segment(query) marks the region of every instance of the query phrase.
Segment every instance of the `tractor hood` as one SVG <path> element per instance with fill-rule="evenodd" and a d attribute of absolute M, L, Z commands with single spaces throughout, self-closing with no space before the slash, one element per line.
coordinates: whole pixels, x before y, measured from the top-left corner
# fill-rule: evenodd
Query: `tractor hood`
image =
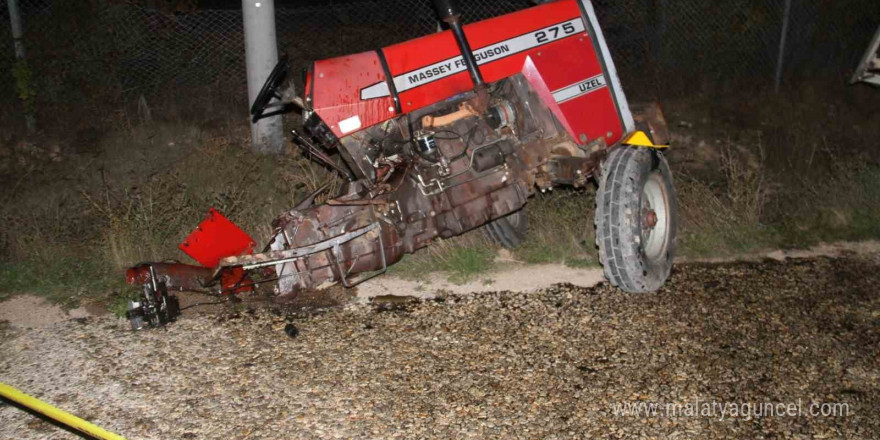
<path fill-rule="evenodd" d="M 343 137 L 396 116 L 419 109 L 470 90 L 473 86 L 453 34 L 447 30 L 373 51 L 316 61 L 306 79 L 307 102 L 337 137 Z M 587 8 L 584 3 L 574 0 L 564 0 L 539 5 L 531 8 L 464 26 L 464 31 L 473 49 L 473 53 L 485 82 L 490 83 L 523 72 L 529 59 L 536 59 L 555 42 L 566 40 L 594 45 L 599 39 L 590 30 Z M 608 71 L 612 84 L 607 84 L 619 88 L 615 73 Z M 595 57 L 597 72 L 602 61 L 603 54 Z M 599 55 L 599 47 L 594 47 L 595 54 Z"/>

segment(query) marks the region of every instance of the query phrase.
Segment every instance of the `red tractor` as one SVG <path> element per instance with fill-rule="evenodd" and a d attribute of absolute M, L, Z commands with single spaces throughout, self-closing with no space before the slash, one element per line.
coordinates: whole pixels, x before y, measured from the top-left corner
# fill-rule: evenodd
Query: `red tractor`
<path fill-rule="evenodd" d="M 528 226 L 523 208 L 530 196 L 558 185 L 581 187 L 597 182 L 595 226 L 598 250 L 607 280 L 627 292 L 649 292 L 660 288 L 671 272 L 676 240 L 676 200 L 671 173 L 663 152 L 668 140 L 667 128 L 657 105 L 629 106 L 592 5 L 588 0 L 560 0 L 463 26 L 453 0 L 436 0 L 435 5 L 448 30 L 376 50 L 314 62 L 308 71 L 303 95 L 292 102 L 281 102 L 281 88 L 289 69 L 286 59 L 278 63 L 250 110 L 255 120 L 295 103 L 303 112 L 303 133 L 293 132 L 293 140 L 307 155 L 338 171 L 347 182 L 323 204 L 315 205 L 316 192 L 274 221 L 274 231 L 262 253 L 252 253 L 254 242 L 215 210 L 180 247 L 203 266 L 149 262 L 128 270 L 128 283 L 145 286 L 143 298 L 129 306 L 134 325 L 145 321 L 156 325 L 174 318 L 175 308 L 168 290 L 208 289 L 217 294 L 236 294 L 270 286 L 276 296 L 338 282 L 349 287 L 385 271 L 388 266 L 439 238 L 448 238 L 485 225 L 490 236 L 506 247 L 522 243 Z M 337 151 L 344 164 L 337 164 L 329 155 Z"/>

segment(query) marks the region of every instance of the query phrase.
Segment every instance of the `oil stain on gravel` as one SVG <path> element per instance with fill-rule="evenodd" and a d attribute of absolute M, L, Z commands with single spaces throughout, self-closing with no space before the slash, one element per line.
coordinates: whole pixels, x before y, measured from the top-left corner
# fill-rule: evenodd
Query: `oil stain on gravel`
<path fill-rule="evenodd" d="M 125 325 L 108 317 L 32 330 L 4 330 L 0 347 L 0 376 L 2 380 L 76 413 L 90 415 L 95 423 L 133 439 L 457 438 L 880 438 L 880 294 L 880 264 L 874 257 L 712 265 L 678 265 L 669 284 L 655 294 L 628 295 L 604 285 L 587 289 L 565 284 L 529 295 L 499 292 L 396 305 L 358 304 L 290 317 L 268 311 L 239 314 L 234 320 L 192 315 L 158 331 L 130 332 Z M 651 402 L 684 404 L 694 402 L 820 402 L 848 404 L 848 417 L 766 417 L 744 418 L 616 416 L 611 409 L 616 404 Z M 0 438 L 43 439 L 47 432 L 30 428 L 31 417 L 6 405 L 0 408 Z M 290 339 L 283 330 L 292 322 L 300 333 Z"/>

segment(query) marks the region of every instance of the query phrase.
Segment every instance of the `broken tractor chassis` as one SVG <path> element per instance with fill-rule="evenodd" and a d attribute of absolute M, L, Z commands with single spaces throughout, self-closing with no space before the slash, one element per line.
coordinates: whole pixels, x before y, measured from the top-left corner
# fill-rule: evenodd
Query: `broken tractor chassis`
<path fill-rule="evenodd" d="M 560 0 L 464 26 L 453 0 L 436 0 L 435 5 L 448 30 L 376 50 L 313 62 L 307 73 L 303 94 L 290 102 L 280 102 L 290 64 L 282 57 L 254 101 L 251 110 L 254 121 L 295 106 L 302 110 L 303 128 L 291 138 L 307 157 L 338 173 L 346 183 L 322 205 L 314 202 L 327 188 L 319 188 L 273 222 L 273 231 L 261 253 L 254 253 L 256 244 L 250 236 L 213 209 L 179 248 L 201 264 L 145 263 L 127 270 L 127 281 L 144 289 L 139 300 L 129 304 L 132 327 L 157 326 L 174 319 L 180 308 L 169 292 L 190 290 L 217 295 L 258 294 L 284 296 L 332 283 L 352 286 L 384 272 L 403 257 L 433 243 L 487 225 L 487 234 L 501 245 L 514 247 L 523 241 L 528 226 L 523 208 L 532 195 L 563 185 L 580 188 L 597 182 L 596 236 L 599 254 L 607 280 L 627 292 L 656 291 L 668 278 L 674 255 L 677 220 L 675 191 L 664 153 L 669 135 L 659 106 L 628 104 L 591 3 L 586 0 Z"/>

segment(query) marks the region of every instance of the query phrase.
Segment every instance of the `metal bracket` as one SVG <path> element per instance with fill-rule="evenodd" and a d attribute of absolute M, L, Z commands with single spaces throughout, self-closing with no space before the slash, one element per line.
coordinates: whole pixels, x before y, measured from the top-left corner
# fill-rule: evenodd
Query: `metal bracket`
<path fill-rule="evenodd" d="M 304 246 L 293 249 L 241 256 L 242 257 L 230 257 L 223 259 L 217 269 L 217 275 L 225 267 L 240 267 L 245 270 L 251 270 L 295 261 L 319 252 L 330 251 L 330 256 L 340 275 L 340 280 L 345 287 L 350 287 L 385 272 L 387 268 L 386 257 L 381 231 L 381 225 L 378 221 L 367 226 L 312 245 Z M 370 275 L 357 278 L 353 280 L 346 279 L 351 269 L 343 270 L 340 256 L 342 245 L 377 229 L 378 229 L 378 242 L 381 253 L 382 269 Z"/>
<path fill-rule="evenodd" d="M 339 273 L 340 280 L 345 287 L 351 287 L 386 272 L 387 268 L 386 256 L 381 232 L 381 228 L 379 225 L 378 243 L 381 257 L 382 268 L 368 275 L 362 275 L 352 280 L 346 278 L 351 269 L 344 271 L 341 262 L 341 243 L 336 243 L 330 250 L 333 259 Z M 352 264 L 352 269 L 357 261 L 357 257 Z M 371 224 L 371 226 L 378 226 L 378 222 Z"/>

